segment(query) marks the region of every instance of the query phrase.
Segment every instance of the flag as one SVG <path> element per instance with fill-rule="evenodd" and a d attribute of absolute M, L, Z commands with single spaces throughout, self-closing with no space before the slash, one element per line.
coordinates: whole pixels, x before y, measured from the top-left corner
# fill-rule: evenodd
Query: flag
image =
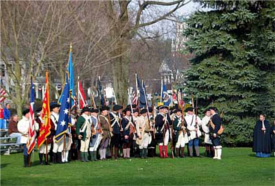
<path fill-rule="evenodd" d="M 70 116 L 69 118 L 70 111 L 69 113 L 70 107 L 70 100 L 71 102 L 70 95 L 70 86 L 68 78 L 68 74 L 66 72 L 66 82 L 63 88 L 63 96 L 61 104 L 59 117 L 57 125 L 57 127 L 55 135 L 55 141 L 58 142 L 62 139 L 67 131 L 69 120 Z"/>
<path fill-rule="evenodd" d="M 138 98 L 135 90 L 133 90 L 132 95 L 132 103 L 133 105 L 137 105 L 138 103 Z"/>
<path fill-rule="evenodd" d="M 6 98 L 5 99 L 6 93 L 6 92 L 4 88 L 1 88 L 0 91 L 0 102 L 3 102 Z"/>
<path fill-rule="evenodd" d="M 70 108 L 72 109 L 75 105 L 76 104 L 75 100 L 75 96 L 74 81 L 73 62 L 72 64 L 72 45 L 70 45 L 70 48 L 69 59 L 67 67 L 67 71 L 69 74 L 69 86 L 71 94 L 70 95 L 71 98 L 70 103 Z M 63 102 L 64 92 L 63 94 L 64 90 L 64 88 L 62 92 L 62 93 L 58 101 L 59 105 L 60 104 Z"/>
<path fill-rule="evenodd" d="M 28 154 L 30 154 L 34 148 L 35 144 L 35 130 L 34 126 L 35 122 L 34 117 L 34 107 L 35 95 L 35 91 L 33 82 L 33 78 L 31 76 L 31 80 L 30 95 L 30 105 L 29 109 L 30 114 L 29 125 L 29 132 L 28 130 L 29 138 L 27 144 L 28 150 Z"/>
<path fill-rule="evenodd" d="M 102 86 L 100 81 L 100 77 L 98 77 L 98 86 L 97 87 L 98 91 L 98 95 L 100 99 L 101 105 L 101 106 L 105 105 L 104 93 L 103 95 L 102 92 Z"/>
<path fill-rule="evenodd" d="M 136 76 L 136 80 L 139 91 L 140 96 L 139 101 L 139 108 L 144 108 L 146 105 L 146 95 L 144 91 L 145 91 L 143 85 L 143 84 L 139 79 L 137 74 Z"/>
<path fill-rule="evenodd" d="M 162 87 L 162 93 L 161 97 L 162 95 L 162 99 L 163 101 L 165 106 L 169 106 L 171 102 L 171 99 L 167 91 L 166 85 L 163 84 Z"/>
<path fill-rule="evenodd" d="M 78 94 L 80 98 L 80 104 L 79 102 L 80 106 L 80 110 L 81 109 L 86 106 L 87 106 L 86 98 L 80 81 L 79 79 L 78 84 Z"/>
<path fill-rule="evenodd" d="M 45 83 L 46 87 L 46 91 L 45 91 L 42 105 L 42 109 L 41 116 L 43 125 L 40 127 L 39 131 L 39 135 L 37 139 L 37 147 L 40 148 L 40 146 L 44 143 L 46 138 L 50 133 L 51 128 L 50 111 L 49 91 L 48 73 L 47 71 L 46 74 L 46 79 Z"/>

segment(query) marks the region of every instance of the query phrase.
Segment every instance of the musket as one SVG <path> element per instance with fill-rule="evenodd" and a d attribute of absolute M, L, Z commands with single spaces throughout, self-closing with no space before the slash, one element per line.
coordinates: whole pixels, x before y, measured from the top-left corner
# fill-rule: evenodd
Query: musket
<path fill-rule="evenodd" d="M 154 99 L 155 95 L 153 95 L 152 106 L 152 116 L 153 120 L 152 122 L 153 136 L 154 140 L 155 138 L 155 127 L 154 120 L 155 116 L 154 118 L 154 112 L 155 100 Z"/>
<path fill-rule="evenodd" d="M 195 122 L 196 134 L 196 138 L 198 138 L 198 122 L 197 118 L 198 112 L 198 99 L 196 95 L 196 104 L 195 113 L 196 117 Z"/>

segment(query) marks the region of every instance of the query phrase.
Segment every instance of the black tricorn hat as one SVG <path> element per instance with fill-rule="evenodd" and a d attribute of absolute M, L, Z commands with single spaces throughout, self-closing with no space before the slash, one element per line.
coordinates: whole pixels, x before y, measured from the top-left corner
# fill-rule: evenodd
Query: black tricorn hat
<path fill-rule="evenodd" d="M 127 111 L 131 111 L 131 108 L 128 108 L 128 107 L 124 109 L 123 112 L 126 113 Z"/>
<path fill-rule="evenodd" d="M 114 105 L 113 107 L 113 111 L 117 111 L 123 108 L 123 106 L 119 105 Z"/>
<path fill-rule="evenodd" d="M 134 113 L 138 112 L 139 114 L 139 110 L 137 109 L 133 109 L 133 113 Z"/>
<path fill-rule="evenodd" d="M 181 112 L 183 111 L 180 109 L 176 109 L 175 108 L 174 113 Z"/>
<path fill-rule="evenodd" d="M 82 111 L 81 109 L 81 114 L 83 114 L 85 112 L 91 112 L 91 109 L 87 107 L 83 107 Z"/>
<path fill-rule="evenodd" d="M 146 110 L 145 108 L 141 110 L 140 113 L 141 114 L 147 113 L 147 108 Z"/>
<path fill-rule="evenodd" d="M 150 107 L 148 109 L 150 113 L 154 110 L 152 109 L 154 108 Z"/>
<path fill-rule="evenodd" d="M 109 110 L 110 108 L 107 106 L 102 106 L 100 109 L 101 112 L 105 110 Z"/>
<path fill-rule="evenodd" d="M 93 113 L 98 113 L 100 111 L 96 108 L 90 108 L 90 112 Z"/>
<path fill-rule="evenodd" d="M 42 110 L 42 107 L 38 107 L 36 110 L 37 114 L 38 113 Z"/>
<path fill-rule="evenodd" d="M 29 110 L 31 109 L 24 109 L 22 113 L 23 115 L 24 116 L 31 111 Z"/>
<path fill-rule="evenodd" d="M 193 111 L 193 107 L 189 107 L 185 109 L 185 112 L 192 111 Z"/>
<path fill-rule="evenodd" d="M 57 107 L 58 107 L 62 106 L 56 102 L 52 102 L 51 104 L 50 102 L 50 110 L 52 110 Z"/>
<path fill-rule="evenodd" d="M 212 110 L 214 110 L 216 112 L 219 110 L 215 107 L 210 107 L 207 109 Z"/>

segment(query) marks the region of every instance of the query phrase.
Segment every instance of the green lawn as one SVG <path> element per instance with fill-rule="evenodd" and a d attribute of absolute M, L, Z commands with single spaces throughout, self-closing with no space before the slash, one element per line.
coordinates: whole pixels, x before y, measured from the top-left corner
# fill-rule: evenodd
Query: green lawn
<path fill-rule="evenodd" d="M 256 158 L 249 148 L 223 148 L 223 159 L 220 161 L 207 158 L 161 159 L 160 158 L 138 159 L 126 160 L 120 159 L 116 161 L 112 160 L 84 163 L 76 161 L 68 164 L 59 164 L 47 166 L 42 166 L 38 165 L 38 155 L 36 151 L 35 155 L 35 162 L 33 166 L 29 168 L 23 168 L 23 157 L 21 153 L 15 154 L 8 156 L 1 155 L 1 185 L 46 185 L 50 186 L 55 185 L 275 185 L 275 158 L 273 157 L 264 159 Z M 203 147 L 200 151 L 203 152 Z"/>

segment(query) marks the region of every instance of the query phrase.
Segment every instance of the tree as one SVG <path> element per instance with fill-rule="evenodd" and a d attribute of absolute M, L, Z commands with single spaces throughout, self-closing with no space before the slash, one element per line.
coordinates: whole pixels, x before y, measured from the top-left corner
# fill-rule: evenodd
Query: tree
<path fill-rule="evenodd" d="M 134 37 L 138 35 L 143 37 L 137 32 L 142 28 L 152 25 L 167 18 L 177 10 L 182 7 L 187 3 L 183 0 L 169 1 L 145 1 L 140 0 L 136 3 L 133 1 L 118 0 L 120 1 L 106 1 L 106 11 L 110 25 L 114 25 L 111 34 L 112 38 L 120 38 L 118 42 L 113 47 L 111 54 L 111 56 L 115 56 L 122 55 L 113 60 L 113 71 L 114 87 L 116 94 L 117 101 L 121 104 L 127 104 L 127 93 L 129 73 L 129 62 L 131 58 L 129 54 L 131 46 L 131 41 Z M 162 7 L 166 7 L 170 9 L 162 12 L 158 9 Z"/>
<path fill-rule="evenodd" d="M 274 84 L 275 50 L 275 3 L 270 1 L 200 1 L 202 6 L 211 8 L 211 11 L 201 12 L 197 12 L 187 21 L 188 27 L 184 34 L 188 37 L 187 48 L 196 56 L 191 60 L 192 65 L 187 74 L 188 78 L 186 91 L 193 93 L 199 98 L 199 104 L 202 110 L 209 106 L 214 105 L 220 110 L 224 110 L 224 124 L 226 125 L 225 136 L 222 141 L 229 145 L 247 145 L 251 143 L 252 139 L 252 132 L 256 119 L 260 113 L 265 113 L 269 116 L 274 116 Z"/>

